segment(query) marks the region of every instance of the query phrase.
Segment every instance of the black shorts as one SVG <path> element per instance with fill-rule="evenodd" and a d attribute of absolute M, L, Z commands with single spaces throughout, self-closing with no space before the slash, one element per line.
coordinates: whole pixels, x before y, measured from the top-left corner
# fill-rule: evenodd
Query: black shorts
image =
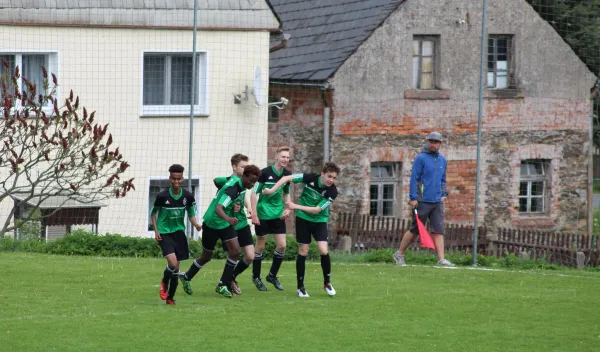
<path fill-rule="evenodd" d="M 425 226 L 428 219 L 429 221 L 432 234 L 437 234 L 444 235 L 444 202 L 433 203 L 419 202 L 417 207 L 417 211 L 420 219 Z M 418 231 L 414 211 L 412 211 L 412 215 L 413 221 L 410 231 L 414 234 L 418 235 Z"/>
<path fill-rule="evenodd" d="M 235 231 L 237 232 L 238 240 L 240 247 L 243 247 L 242 248 L 247 246 L 254 245 L 254 244 L 251 231 L 249 225 Z M 224 242 L 222 243 L 224 252 L 228 251 L 226 246 Z"/>
<path fill-rule="evenodd" d="M 213 229 L 204 224 L 203 223 L 202 230 L 203 228 L 202 241 L 202 245 L 205 250 L 209 251 L 213 251 L 219 238 L 223 243 L 237 238 L 236 232 L 232 226 L 222 229 Z"/>
<path fill-rule="evenodd" d="M 162 251 L 163 257 L 173 254 L 175 254 L 178 261 L 183 261 L 189 259 L 189 250 L 187 238 L 183 231 L 176 231 L 178 232 L 164 234 L 160 234 L 162 239 L 161 241 L 158 241 Z"/>
<path fill-rule="evenodd" d="M 279 219 L 272 219 L 270 220 L 260 220 L 260 224 L 255 226 L 256 236 L 262 237 L 271 234 L 286 234 L 286 225 L 285 220 Z"/>
<path fill-rule="evenodd" d="M 296 218 L 296 240 L 298 244 L 311 244 L 311 236 L 318 242 L 328 242 L 328 237 L 327 222 L 313 222 L 297 217 Z"/>

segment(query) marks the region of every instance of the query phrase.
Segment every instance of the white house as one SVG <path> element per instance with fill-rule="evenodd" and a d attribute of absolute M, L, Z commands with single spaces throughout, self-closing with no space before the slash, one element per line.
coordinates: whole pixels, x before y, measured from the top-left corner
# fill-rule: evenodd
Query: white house
<path fill-rule="evenodd" d="M 188 152 L 190 134 L 189 107 L 192 70 L 194 0 L 128 0 L 118 1 L 88 0 L 22 1 L 0 0 L 0 55 L 19 66 L 26 77 L 39 77 L 39 68 L 42 63 L 58 76 L 60 86 L 59 101 L 63 100 L 71 89 L 79 96 L 82 104 L 90 111 L 95 110 L 97 122 L 110 124 L 109 128 L 124 157 L 132 165 L 126 174 L 135 179 L 136 190 L 123 199 L 112 199 L 99 211 L 99 231 L 147 237 L 149 228 L 149 211 L 156 193 L 168 184 L 168 167 L 174 163 L 183 164 L 189 171 Z M 197 43 L 198 58 L 197 63 L 198 87 L 195 108 L 192 167 L 194 188 L 199 212 L 203 213 L 215 192 L 212 178 L 230 174 L 229 157 L 235 153 L 244 153 L 250 157 L 250 161 L 263 168 L 266 164 L 267 132 L 267 106 L 270 33 L 279 31 L 279 23 L 265 0 L 225 1 L 199 0 Z M 0 207 L 0 221 L 4 221 L 13 202 L 4 202 Z M 234 94 L 241 94 L 242 104 L 234 104 Z M 255 80 L 256 67 L 260 67 L 260 74 Z"/>

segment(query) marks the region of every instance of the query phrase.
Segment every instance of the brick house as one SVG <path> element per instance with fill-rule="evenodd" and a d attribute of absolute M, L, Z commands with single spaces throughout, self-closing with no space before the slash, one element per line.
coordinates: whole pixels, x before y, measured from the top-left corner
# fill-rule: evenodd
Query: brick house
<path fill-rule="evenodd" d="M 288 37 L 273 42 L 270 63 L 270 99 L 277 101 L 282 95 L 290 100 L 289 109 L 271 109 L 269 116 L 269 160 L 277 145 L 291 145 L 294 171 L 318 170 L 327 157 L 343 169 L 338 185 L 340 195 L 333 212 L 360 210 L 364 214 L 407 217 L 408 188 L 413 160 L 423 144 L 426 133 L 435 130 L 443 133 L 445 140 L 441 151 L 448 159 L 447 181 L 450 198 L 445 211 L 448 222 L 472 223 L 474 214 L 480 45 L 481 4 L 454 0 L 439 2 L 419 0 L 360 1 L 321 1 L 314 7 L 312 2 L 289 3 L 273 0 L 270 4 L 280 19 L 283 31 Z M 483 119 L 480 197 L 480 220 L 488 226 L 540 228 L 558 230 L 584 229 L 586 220 L 587 196 L 587 157 L 590 102 L 589 93 L 595 78 L 585 65 L 549 24 L 544 21 L 525 0 L 499 0 L 491 3 L 488 10 L 488 59 Z"/>

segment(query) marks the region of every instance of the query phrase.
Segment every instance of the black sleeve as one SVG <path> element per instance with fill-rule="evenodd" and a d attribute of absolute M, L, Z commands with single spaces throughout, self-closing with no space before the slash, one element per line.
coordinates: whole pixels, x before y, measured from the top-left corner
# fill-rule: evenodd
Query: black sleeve
<path fill-rule="evenodd" d="M 231 199 L 232 201 L 236 199 L 238 196 L 240 192 L 239 188 L 236 186 L 232 186 L 225 189 L 224 194 L 228 195 Z"/>
<path fill-rule="evenodd" d="M 304 173 L 303 176 L 303 182 L 304 184 L 308 184 L 311 182 L 317 182 L 319 175 L 320 174 L 312 173 Z"/>
<path fill-rule="evenodd" d="M 326 193 L 325 196 L 329 201 L 332 201 L 336 199 L 338 194 L 337 190 L 338 189 L 334 186 L 328 188 Z"/>
<path fill-rule="evenodd" d="M 159 208 L 164 206 L 164 202 L 165 200 L 161 193 L 159 193 L 156 198 L 154 202 L 154 207 L 155 207 Z"/>

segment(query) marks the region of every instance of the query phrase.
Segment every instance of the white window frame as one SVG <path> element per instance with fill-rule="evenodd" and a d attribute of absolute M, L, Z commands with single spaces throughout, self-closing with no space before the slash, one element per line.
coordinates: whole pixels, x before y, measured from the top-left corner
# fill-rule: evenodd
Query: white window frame
<path fill-rule="evenodd" d="M 373 201 L 370 196 L 370 190 L 372 186 L 377 185 L 378 187 L 378 196 L 376 200 L 377 205 L 376 216 L 395 216 L 399 213 L 398 204 L 398 193 L 400 185 L 400 177 L 401 163 L 397 162 L 374 162 L 370 164 L 370 168 L 377 166 L 391 166 L 393 170 L 394 174 L 392 177 L 386 178 L 374 178 L 372 175 L 369 184 L 369 214 L 371 215 L 370 209 Z M 390 199 L 383 199 L 383 188 L 387 185 L 393 186 L 392 211 L 391 215 L 383 215 L 383 201 L 390 201 Z"/>
<path fill-rule="evenodd" d="M 548 213 L 548 194 L 547 190 L 550 179 L 550 161 L 545 159 L 534 160 L 534 159 L 521 160 L 520 167 L 524 163 L 528 164 L 539 163 L 543 164 L 542 171 L 542 175 L 532 175 L 522 176 L 519 169 L 519 192 L 518 196 L 519 200 L 519 214 L 524 215 L 543 215 Z M 531 211 L 531 201 L 533 198 L 542 199 L 542 211 Z M 542 182 L 542 195 L 532 196 L 532 184 L 535 182 Z M 524 197 L 520 194 L 521 184 L 527 182 L 527 193 Z M 520 206 L 520 199 L 527 199 L 526 211 L 521 211 Z"/>
<path fill-rule="evenodd" d="M 146 213 L 147 215 L 145 225 L 145 229 L 147 233 L 148 237 L 154 238 L 155 234 L 154 231 L 148 230 L 148 225 L 151 221 L 150 212 L 150 208 L 153 204 L 154 200 L 150 200 L 150 191 L 151 181 L 160 181 L 169 180 L 169 176 L 150 176 L 147 178 L 146 191 Z M 195 190 L 194 195 L 196 202 L 196 217 L 197 221 L 201 224 L 201 219 L 199 215 L 202 208 L 202 200 L 201 196 L 202 180 L 201 176 L 197 175 L 193 175 L 191 180 L 198 180 L 198 184 Z M 198 234 L 192 225 L 192 238 L 197 238 Z M 187 190 L 187 177 L 185 175 L 185 179 L 182 188 Z M 186 221 L 186 233 L 187 231 L 187 225 L 188 221 Z"/>
<path fill-rule="evenodd" d="M 149 54 L 164 55 L 169 57 L 169 54 L 175 55 L 182 54 L 189 54 L 190 56 L 194 53 L 188 50 L 143 50 L 141 55 L 140 84 L 140 114 L 142 117 L 189 116 L 190 112 L 190 105 L 144 105 L 143 97 L 144 95 L 144 57 Z M 194 106 L 194 116 L 209 116 L 209 60 L 207 50 L 197 50 L 196 54 L 198 55 L 197 64 L 198 65 L 197 74 L 198 89 L 196 93 L 198 96 L 198 104 Z M 204 86 L 201 82 L 205 82 Z"/>
<path fill-rule="evenodd" d="M 0 49 L 0 55 L 11 55 L 15 56 L 15 66 L 18 66 L 21 76 L 18 81 L 18 87 L 21 92 L 23 90 L 22 61 L 22 55 L 45 55 L 45 61 L 44 65 L 48 73 L 49 84 L 51 88 L 53 84 L 51 74 L 54 73 L 58 80 L 59 84 L 56 88 L 56 93 L 54 97 L 58 100 L 60 107 L 60 88 L 61 80 L 59 61 L 59 50 L 6 50 Z M 41 108 L 48 115 L 53 114 L 54 110 L 51 102 Z M 18 100 L 15 106 L 17 110 L 22 107 L 20 100 Z M 43 87 L 38 87 L 38 91 Z M 0 113 L 4 109 L 0 108 Z M 0 59 L 0 66 L 2 63 Z"/>

